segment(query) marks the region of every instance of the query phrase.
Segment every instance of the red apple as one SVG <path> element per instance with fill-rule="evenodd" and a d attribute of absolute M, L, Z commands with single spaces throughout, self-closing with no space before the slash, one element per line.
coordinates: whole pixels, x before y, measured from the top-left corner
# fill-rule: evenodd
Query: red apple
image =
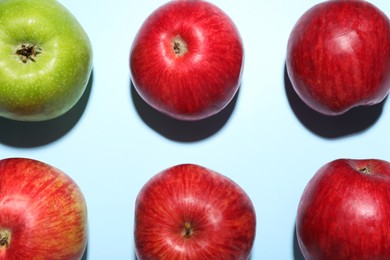
<path fill-rule="evenodd" d="M 302 195 L 297 214 L 296 227 L 298 242 L 302 252 L 306 259 L 358 260 L 369 259 L 390 259 L 390 162 L 375 159 L 365 160 L 339 159 L 324 165 L 314 176 L 307 185 Z"/>
<path fill-rule="evenodd" d="M 362 0 L 333 0 L 319 3 L 304 13 L 295 25 L 290 35 L 288 43 L 286 66 L 292 84 L 299 97 L 311 108 L 325 115 L 340 115 L 354 107 L 364 105 L 373 105 L 382 101 L 388 94 L 390 87 L 390 22 L 387 16 L 375 6 Z"/>
<path fill-rule="evenodd" d="M 0 259 L 5 260 L 37 259 L 44 260 L 54 259 L 59 260 L 72 260 L 81 259 L 86 248 L 87 236 L 87 212 L 85 200 L 79 188 L 74 181 L 58 169 L 39 161 L 23 158 L 9 158 L 0 160 Z"/>
<path fill-rule="evenodd" d="M 197 259 L 201 260 L 208 259 L 248 259 L 254 242 L 256 221 L 254 208 L 250 199 L 244 191 L 234 182 L 230 179 L 209 169 L 194 164 L 184 164 L 172 167 L 161 172 L 148 181 L 138 194 L 135 207 L 135 251 L 139 260 L 146 259 Z"/>
<path fill-rule="evenodd" d="M 232 20 L 223 11 L 213 4 L 200 0 L 176 0 L 167 3 L 156 10 L 148 17 L 139 30 L 132 45 L 130 55 L 130 66 L 132 81 L 136 90 L 147 103 L 164 114 L 180 120 L 200 120 L 211 116 L 219 112 L 232 100 L 240 85 L 244 58 L 243 44 L 239 33 Z"/>

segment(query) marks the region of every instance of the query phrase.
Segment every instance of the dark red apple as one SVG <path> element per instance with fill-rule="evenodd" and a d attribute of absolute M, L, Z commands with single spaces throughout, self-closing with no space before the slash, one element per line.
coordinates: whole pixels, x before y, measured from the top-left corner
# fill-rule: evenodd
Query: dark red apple
<path fill-rule="evenodd" d="M 375 159 L 364 160 L 338 159 L 323 166 L 314 176 L 307 185 L 302 195 L 297 214 L 296 227 L 298 242 L 302 252 L 306 259 L 358 260 L 371 259 L 390 259 L 390 162 Z"/>
<path fill-rule="evenodd" d="M 146 259 L 197 259 L 201 260 L 208 259 L 248 259 L 254 242 L 256 225 L 255 210 L 249 197 L 237 184 L 230 179 L 209 169 L 194 164 L 184 164 L 169 168 L 156 175 L 144 185 L 137 197 L 135 208 L 135 251 L 139 260 Z"/>
<path fill-rule="evenodd" d="M 356 106 L 373 105 L 381 102 L 388 94 L 390 87 L 390 21 L 384 13 L 372 4 L 361 0 L 333 0 L 321 2 L 305 12 L 295 25 L 290 35 L 288 42 L 286 66 L 293 87 L 300 98 L 311 108 L 325 115 L 339 115 Z"/>
<path fill-rule="evenodd" d="M 130 66 L 132 81 L 136 90 L 147 103 L 164 114 L 180 120 L 200 120 L 211 116 L 222 110 L 233 98 L 239 87 L 243 68 L 244 54 L 243 45 L 239 32 L 231 19 L 217 6 L 202 0 L 181 0 L 169 2 L 155 10 L 145 21 L 139 30 L 132 45 L 130 55 Z"/>
<path fill-rule="evenodd" d="M 46 260 L 52 259 L 61 260 L 72 260 L 81 259 L 85 250 L 87 241 L 87 209 L 83 195 L 76 183 L 61 171 L 49 165 L 39 161 L 23 158 L 9 158 L 0 160 L 0 259 L 7 260 L 35 259 Z"/>

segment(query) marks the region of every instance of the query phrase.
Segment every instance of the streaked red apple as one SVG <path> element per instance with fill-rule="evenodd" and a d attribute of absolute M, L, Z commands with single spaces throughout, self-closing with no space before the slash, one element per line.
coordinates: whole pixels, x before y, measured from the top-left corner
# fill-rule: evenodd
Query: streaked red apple
<path fill-rule="evenodd" d="M 292 84 L 299 97 L 311 108 L 323 114 L 332 116 L 342 114 L 354 107 L 372 105 L 379 103 L 387 96 L 390 89 L 390 22 L 387 16 L 378 8 L 369 2 L 358 0 L 331 0 L 317 4 L 304 13 L 295 25 L 290 35 L 288 42 L 286 66 Z"/>
<path fill-rule="evenodd" d="M 376 159 L 363 160 L 339 159 L 328 163 L 321 168 L 308 183 L 302 195 L 297 214 L 296 227 L 298 242 L 305 259 L 329 259 L 336 260 L 347 259 L 351 260 L 378 259 L 390 259 L 390 162 Z"/>
<path fill-rule="evenodd" d="M 198 165 L 184 164 L 169 168 L 152 177 L 144 186 L 138 194 L 135 207 L 135 251 L 139 260 L 150 259 L 248 259 L 254 242 L 256 223 L 255 211 L 252 202 L 243 189 L 230 179 L 216 172 Z"/>
<path fill-rule="evenodd" d="M 244 52 L 242 40 L 238 30 L 228 15 L 215 5 L 202 0 L 184 0 L 180 1 L 171 1 L 163 5 L 156 10 L 144 21 L 133 42 L 130 53 L 130 68 L 132 81 L 136 90 L 147 103 L 159 111 L 174 118 L 182 120 L 200 120 L 211 116 L 219 112 L 232 100 L 240 85 L 244 59 Z"/>
<path fill-rule="evenodd" d="M 5 260 L 37 259 L 44 260 L 54 259 L 61 260 L 72 260 L 81 259 L 85 250 L 87 241 L 87 212 L 86 203 L 82 193 L 76 183 L 68 176 L 60 170 L 40 161 L 24 158 L 9 158 L 0 160 L 0 259 Z"/>

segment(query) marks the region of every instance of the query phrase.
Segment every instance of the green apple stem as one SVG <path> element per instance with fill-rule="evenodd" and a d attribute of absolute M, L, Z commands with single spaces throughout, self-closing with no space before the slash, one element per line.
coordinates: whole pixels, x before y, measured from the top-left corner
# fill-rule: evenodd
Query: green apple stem
<path fill-rule="evenodd" d="M 18 55 L 23 63 L 27 63 L 28 60 L 35 62 L 35 58 L 36 58 L 38 54 L 42 53 L 42 49 L 38 46 L 34 44 L 26 43 L 28 44 L 22 44 L 19 46 L 17 48 L 15 53 Z"/>
<path fill-rule="evenodd" d="M 182 235 L 186 238 L 192 237 L 191 236 L 193 233 L 193 228 L 190 222 L 186 222 L 184 225 L 182 233 Z"/>
<path fill-rule="evenodd" d="M 11 236 L 11 232 L 9 230 L 3 229 L 1 230 L 0 231 L 0 248 L 9 247 Z"/>
<path fill-rule="evenodd" d="M 184 54 L 188 52 L 188 50 L 187 43 L 179 36 L 177 36 L 172 39 L 172 48 L 177 57 L 183 56 Z"/>

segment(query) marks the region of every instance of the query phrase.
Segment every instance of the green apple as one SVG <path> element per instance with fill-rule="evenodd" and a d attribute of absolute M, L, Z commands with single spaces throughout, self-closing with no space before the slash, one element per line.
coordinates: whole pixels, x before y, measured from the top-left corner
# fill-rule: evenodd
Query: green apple
<path fill-rule="evenodd" d="M 0 5 L 0 116 L 15 120 L 26 121 L 42 121 L 55 118 L 65 113 L 75 105 L 84 92 L 90 77 L 92 68 L 92 47 L 87 34 L 74 16 L 65 7 L 55 0 L 1 0 Z"/>

